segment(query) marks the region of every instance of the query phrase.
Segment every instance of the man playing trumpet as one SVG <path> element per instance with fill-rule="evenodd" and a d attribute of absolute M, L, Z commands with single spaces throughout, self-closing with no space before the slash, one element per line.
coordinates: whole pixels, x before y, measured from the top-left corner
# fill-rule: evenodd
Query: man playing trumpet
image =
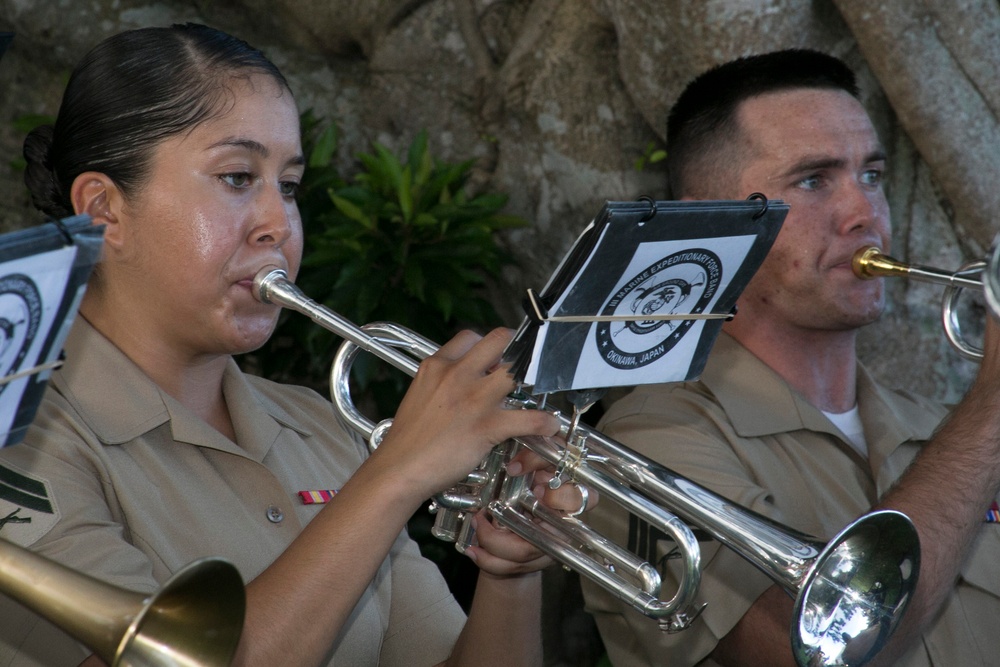
<path fill-rule="evenodd" d="M 995 322 L 988 322 L 981 371 L 963 401 L 950 414 L 934 401 L 879 385 L 857 359 L 856 340 L 859 328 L 876 320 L 884 309 L 883 281 L 856 278 L 850 260 L 857 249 L 874 244 L 888 250 L 891 235 L 889 209 L 883 189 L 885 153 L 860 101 L 854 75 L 839 59 L 798 49 L 741 59 L 707 72 L 689 85 L 671 111 L 668 123 L 670 188 L 676 197 L 690 199 L 743 199 L 755 191 L 790 204 L 790 212 L 771 252 L 742 295 L 737 316 L 726 324 L 699 382 L 640 387 L 610 408 L 599 429 L 699 484 L 789 526 L 823 539 L 871 509 L 895 509 L 911 517 L 921 538 L 921 568 L 917 592 L 899 628 L 875 661 L 881 665 L 987 665 L 1000 654 L 1000 575 L 1000 525 L 983 521 L 1000 488 L 1000 340 Z M 789 643 L 792 598 L 735 553 L 714 543 L 703 544 L 702 615 L 687 631 L 671 636 L 598 589 L 584 583 L 587 607 L 595 615 L 613 664 L 726 665 L 794 665 Z M 673 544 L 606 503 L 594 511 L 594 526 L 624 541 L 665 570 L 665 588 L 674 580 L 668 556 Z"/>

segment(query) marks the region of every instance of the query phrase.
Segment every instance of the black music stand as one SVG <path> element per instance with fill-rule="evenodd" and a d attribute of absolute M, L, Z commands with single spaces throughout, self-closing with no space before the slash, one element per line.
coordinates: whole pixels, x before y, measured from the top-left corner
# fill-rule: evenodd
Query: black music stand
<path fill-rule="evenodd" d="M 732 318 L 736 300 L 769 251 L 789 209 L 785 203 L 756 194 L 743 201 L 655 201 L 607 202 L 576 242 L 539 295 L 529 290 L 525 305 L 527 316 L 504 355 L 517 381 L 534 394 L 697 379 L 725 319 Z"/>
<path fill-rule="evenodd" d="M 81 302 L 89 276 L 100 255 L 104 226 L 92 226 L 90 216 L 76 216 L 0 235 L 0 447 L 20 442 L 34 417 L 52 370 L 61 364 L 62 347 Z"/>

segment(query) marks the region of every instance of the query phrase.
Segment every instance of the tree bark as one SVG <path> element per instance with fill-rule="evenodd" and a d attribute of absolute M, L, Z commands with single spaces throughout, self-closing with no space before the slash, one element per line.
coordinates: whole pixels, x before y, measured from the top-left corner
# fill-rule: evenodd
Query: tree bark
<path fill-rule="evenodd" d="M 994 72 L 1000 48 L 995 35 L 1000 34 L 1000 9 L 994 0 L 883 0 L 875 4 L 866 0 L 834 0 L 853 32 L 863 55 L 881 84 L 900 121 L 955 210 L 962 238 L 971 244 L 971 253 L 983 253 L 997 230 L 996 216 L 1000 206 L 1000 190 L 995 183 L 1000 163 L 1000 126 L 996 117 L 1000 104 L 1000 86 Z"/>

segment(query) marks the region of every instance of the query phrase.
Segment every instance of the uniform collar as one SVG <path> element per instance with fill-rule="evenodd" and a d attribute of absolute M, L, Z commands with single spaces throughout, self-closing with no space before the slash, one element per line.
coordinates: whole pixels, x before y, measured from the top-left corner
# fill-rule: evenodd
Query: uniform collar
<path fill-rule="evenodd" d="M 309 436 L 309 431 L 298 423 L 283 409 L 256 388 L 251 380 L 240 371 L 234 360 L 229 359 L 223 381 L 223 390 L 233 417 L 241 447 L 235 445 L 162 390 L 122 352 L 82 317 L 77 317 L 64 346 L 66 362 L 52 377 L 52 384 L 76 410 L 81 418 L 104 445 L 118 445 L 131 441 L 169 421 L 174 439 L 181 442 L 218 449 L 259 460 L 263 458 L 283 426 Z"/>
<path fill-rule="evenodd" d="M 719 336 L 700 379 L 714 394 L 740 436 L 751 438 L 805 429 L 841 436 L 839 432 L 825 416 L 770 368 L 729 335 L 724 333 Z M 858 396 L 860 415 L 873 459 L 887 454 L 904 442 L 928 440 L 940 422 L 943 412 L 934 410 L 922 411 L 922 417 L 913 418 L 912 399 L 879 386 L 864 367 L 858 363 Z"/>

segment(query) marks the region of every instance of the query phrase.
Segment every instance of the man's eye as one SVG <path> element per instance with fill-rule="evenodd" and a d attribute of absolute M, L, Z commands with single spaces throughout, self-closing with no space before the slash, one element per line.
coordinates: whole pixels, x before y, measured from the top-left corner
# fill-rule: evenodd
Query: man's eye
<path fill-rule="evenodd" d="M 251 174 L 244 172 L 238 172 L 234 173 L 224 174 L 219 178 L 232 187 L 240 189 L 248 187 L 251 183 L 252 178 Z"/>
<path fill-rule="evenodd" d="M 818 176 L 810 176 L 799 180 L 798 186 L 808 190 L 812 190 L 816 189 L 820 186 L 821 182 L 821 178 Z"/>
<path fill-rule="evenodd" d="M 878 185 L 882 182 L 883 176 L 883 172 L 878 169 L 870 169 L 863 172 L 861 178 L 862 182 L 867 185 Z"/>

